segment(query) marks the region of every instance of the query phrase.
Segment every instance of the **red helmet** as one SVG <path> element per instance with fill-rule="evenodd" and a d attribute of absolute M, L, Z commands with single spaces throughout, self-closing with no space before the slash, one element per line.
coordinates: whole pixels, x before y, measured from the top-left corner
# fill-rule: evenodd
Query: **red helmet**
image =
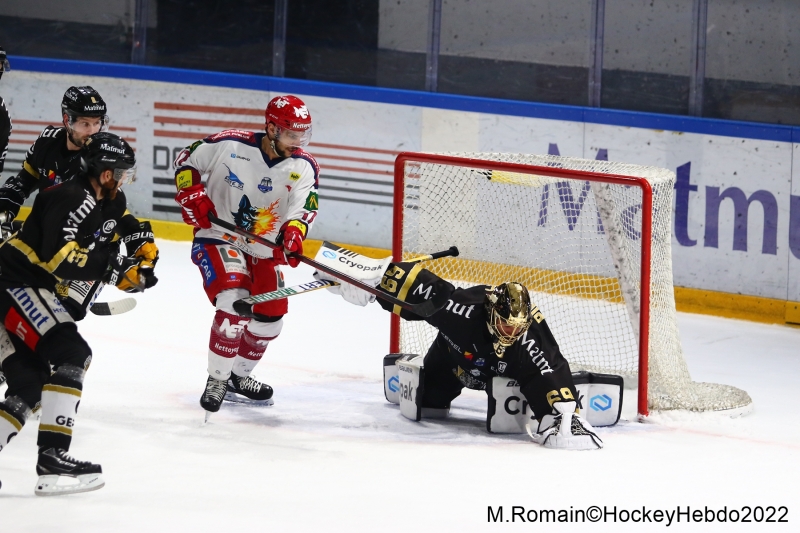
<path fill-rule="evenodd" d="M 277 96 L 270 101 L 265 111 L 266 123 L 272 122 L 283 128 L 299 131 L 304 131 L 311 128 L 312 118 L 304 102 L 298 97 L 291 95 Z"/>
<path fill-rule="evenodd" d="M 298 97 L 291 95 L 274 97 L 266 107 L 265 114 L 266 124 L 273 123 L 278 127 L 278 139 L 292 146 L 306 146 L 310 140 L 311 134 L 312 118 L 304 102 Z M 281 136 L 282 130 L 291 130 L 294 134 Z"/>

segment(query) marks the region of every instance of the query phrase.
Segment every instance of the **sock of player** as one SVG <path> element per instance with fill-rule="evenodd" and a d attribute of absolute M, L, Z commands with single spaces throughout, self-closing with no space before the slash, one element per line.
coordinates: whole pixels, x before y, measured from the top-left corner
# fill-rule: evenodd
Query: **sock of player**
<path fill-rule="evenodd" d="M 27 404 L 17 396 L 11 396 L 0 403 L 0 451 L 20 432 L 26 421 L 31 414 L 31 410 Z"/>
<path fill-rule="evenodd" d="M 270 342 L 279 336 L 284 321 L 281 319 L 274 322 L 262 322 L 255 320 L 251 320 L 246 326 L 239 345 L 238 352 L 235 358 L 233 368 L 233 373 L 241 377 L 245 377 L 249 376 L 264 354 Z"/>
<path fill-rule="evenodd" d="M 239 348 L 245 326 L 249 320 L 240 316 L 218 309 L 215 314 L 210 336 L 208 356 L 208 374 L 217 380 L 227 380 L 230 376 Z"/>
<path fill-rule="evenodd" d="M 57 448 L 68 450 L 70 446 L 73 428 L 82 392 L 82 385 L 85 373 L 84 369 L 74 365 L 64 364 L 59 367 L 50 377 L 42 390 L 42 410 L 37 443 L 40 449 Z"/>

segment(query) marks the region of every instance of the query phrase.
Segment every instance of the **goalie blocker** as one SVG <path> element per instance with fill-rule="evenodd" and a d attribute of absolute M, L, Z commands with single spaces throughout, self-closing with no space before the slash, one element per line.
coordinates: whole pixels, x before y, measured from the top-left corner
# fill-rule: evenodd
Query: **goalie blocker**
<path fill-rule="evenodd" d="M 402 414 L 411 420 L 418 421 L 422 418 L 444 418 L 448 413 L 448 409 L 431 409 L 422 407 L 424 373 L 423 356 L 414 354 L 390 354 L 384 357 L 384 390 L 387 401 L 399 405 Z M 581 413 L 593 427 L 613 426 L 619 421 L 623 398 L 623 380 L 620 376 L 576 371 L 572 376 L 578 395 L 577 403 Z M 519 384 L 513 379 L 502 377 L 494 377 L 487 388 L 488 402 L 486 426 L 489 433 L 526 433 L 526 425 L 535 420 L 520 389 Z"/>

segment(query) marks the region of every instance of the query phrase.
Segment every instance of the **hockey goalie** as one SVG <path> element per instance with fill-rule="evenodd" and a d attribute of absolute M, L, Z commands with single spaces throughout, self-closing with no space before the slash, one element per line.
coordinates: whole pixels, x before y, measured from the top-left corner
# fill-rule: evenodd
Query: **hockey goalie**
<path fill-rule="evenodd" d="M 414 375 L 417 380 L 415 404 L 429 413 L 445 413 L 464 387 L 484 391 L 495 376 L 515 379 L 535 416 L 527 430 L 535 442 L 549 448 L 584 450 L 603 448 L 603 443 L 592 426 L 580 415 L 576 389 L 568 363 L 561 353 L 541 311 L 533 306 L 527 288 L 520 283 L 508 282 L 496 286 L 478 285 L 463 290 L 427 271 L 419 262 L 398 262 L 389 264 L 383 275 L 365 274 L 369 270 L 353 268 L 344 273 L 404 302 L 412 304 L 423 303 L 435 295 L 448 295 L 447 304 L 428 318 L 423 318 L 381 299 L 377 300 L 383 309 L 397 314 L 404 320 L 424 320 L 439 330 L 438 334 L 424 356 L 398 362 L 400 370 Z M 332 290 L 349 302 L 363 306 L 375 300 L 375 296 L 346 282 Z M 315 278 L 334 280 L 331 276 L 317 272 Z M 328 260 L 320 253 L 315 260 L 323 264 Z"/>

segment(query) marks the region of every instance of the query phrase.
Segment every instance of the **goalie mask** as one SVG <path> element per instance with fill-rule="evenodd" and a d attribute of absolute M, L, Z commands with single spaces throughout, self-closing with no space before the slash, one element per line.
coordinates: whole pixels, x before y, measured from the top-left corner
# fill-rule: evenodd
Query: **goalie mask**
<path fill-rule="evenodd" d="M 506 347 L 511 346 L 529 327 L 533 321 L 531 301 L 527 288 L 518 282 L 509 282 L 499 285 L 486 288 L 486 297 L 487 325 L 490 332 L 496 341 L 495 345 L 500 358 Z"/>

